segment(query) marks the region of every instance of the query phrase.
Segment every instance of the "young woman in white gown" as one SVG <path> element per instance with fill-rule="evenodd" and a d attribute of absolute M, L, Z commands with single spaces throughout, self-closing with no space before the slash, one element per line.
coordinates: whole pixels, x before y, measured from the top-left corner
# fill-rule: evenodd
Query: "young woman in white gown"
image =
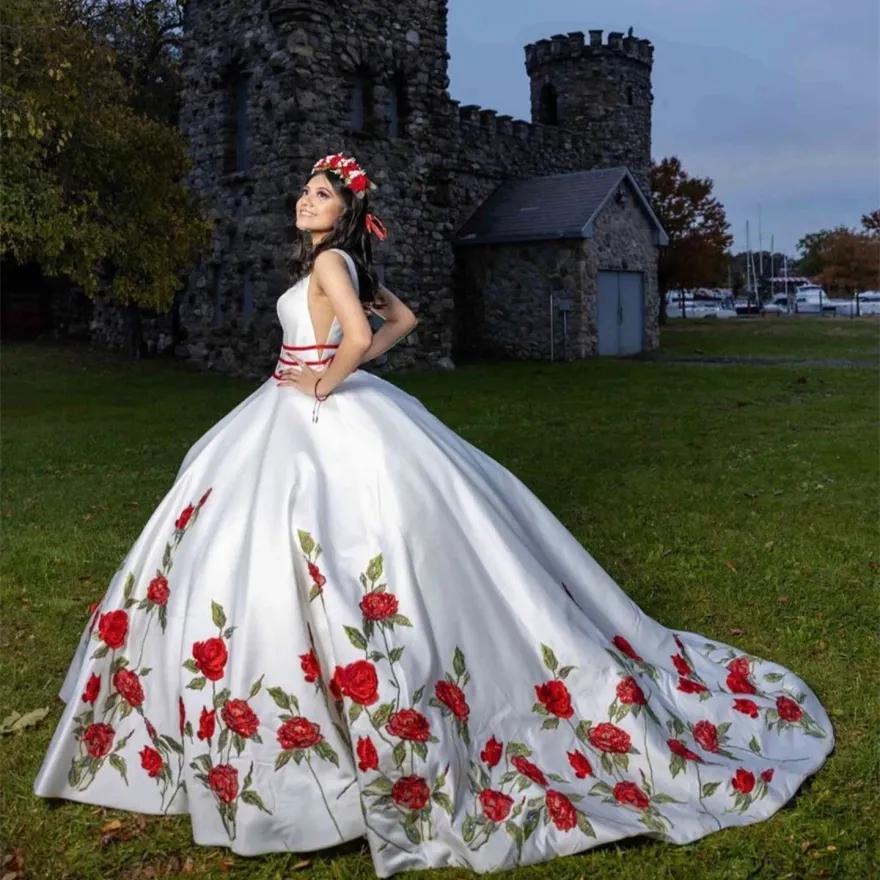
<path fill-rule="evenodd" d="M 297 204 L 304 274 L 277 302 L 285 340 L 274 376 L 204 435 L 187 454 L 178 475 L 91 616 L 61 692 L 67 704 L 35 784 L 37 794 L 146 813 L 190 814 L 195 841 L 249 855 L 325 848 L 366 835 L 379 877 L 408 869 L 463 865 L 482 871 L 538 862 L 642 833 L 682 844 L 726 827 L 753 823 L 774 814 L 821 764 L 834 743 L 829 719 L 813 692 L 792 672 L 703 636 L 669 630 L 642 612 L 535 496 L 509 471 L 450 431 L 410 395 L 358 368 L 412 331 L 416 318 L 372 276 L 368 231 L 384 231 L 367 209 L 369 180 L 353 160 L 334 155 L 318 163 Z M 370 309 L 388 320 L 373 336 L 366 315 Z"/>

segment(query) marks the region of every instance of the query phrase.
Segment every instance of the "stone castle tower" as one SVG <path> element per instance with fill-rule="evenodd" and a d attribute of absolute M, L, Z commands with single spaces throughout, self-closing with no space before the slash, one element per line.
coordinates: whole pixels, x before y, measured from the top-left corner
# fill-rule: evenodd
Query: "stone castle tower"
<path fill-rule="evenodd" d="M 504 180 L 626 164 L 647 189 L 650 152 L 652 46 L 647 41 L 612 33 L 604 43 L 600 31 L 555 36 L 526 47 L 526 68 L 531 81 L 532 122 L 520 121 L 477 106 L 461 106 L 448 95 L 447 0 L 190 0 L 186 6 L 184 88 L 181 126 L 193 149 L 192 184 L 207 198 L 215 224 L 212 251 L 194 272 L 180 306 L 180 322 L 187 337 L 177 351 L 199 365 L 235 374 L 262 375 L 272 362 L 280 336 L 274 302 L 289 284 L 288 257 L 294 232 L 293 203 L 315 159 L 340 150 L 355 155 L 380 187 L 372 205 L 392 232 L 388 242 L 376 249 L 376 262 L 387 285 L 406 299 L 420 317 L 418 333 L 392 353 L 392 368 L 443 362 L 454 349 L 456 257 L 450 239 L 457 228 Z"/>

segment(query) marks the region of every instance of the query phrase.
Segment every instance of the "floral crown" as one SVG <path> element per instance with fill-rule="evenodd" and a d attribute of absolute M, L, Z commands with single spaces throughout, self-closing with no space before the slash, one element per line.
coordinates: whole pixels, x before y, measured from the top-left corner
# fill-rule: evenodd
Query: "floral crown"
<path fill-rule="evenodd" d="M 349 187 L 358 198 L 362 198 L 367 191 L 376 188 L 354 158 L 346 156 L 340 153 L 322 158 L 313 167 L 312 174 L 329 171 L 334 173 L 341 178 L 345 185 Z"/>

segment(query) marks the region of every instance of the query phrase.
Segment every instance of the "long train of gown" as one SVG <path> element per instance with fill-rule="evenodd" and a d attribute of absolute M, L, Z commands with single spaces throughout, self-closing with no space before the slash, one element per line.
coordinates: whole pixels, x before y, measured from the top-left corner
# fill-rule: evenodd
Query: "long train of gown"
<path fill-rule="evenodd" d="M 534 863 L 642 833 L 683 844 L 728 826 L 752 824 L 777 812 L 833 747 L 831 724 L 814 693 L 791 671 L 700 635 L 670 631 L 643 613 L 536 497 L 510 472 L 446 428 L 415 399 L 380 378 L 357 371 L 316 411 L 311 399 L 270 379 L 197 441 L 89 621 L 61 691 L 67 704 L 35 784 L 35 793 L 150 814 L 190 814 L 195 841 L 249 855 L 280 851 L 313 851 L 366 835 L 379 877 L 410 869 L 457 865 L 481 871 Z M 303 280 L 278 300 L 285 342 L 278 368 L 291 362 L 290 353 L 323 363 L 328 349 L 316 346 Z M 337 346 L 342 332 L 335 321 L 327 342 Z"/>

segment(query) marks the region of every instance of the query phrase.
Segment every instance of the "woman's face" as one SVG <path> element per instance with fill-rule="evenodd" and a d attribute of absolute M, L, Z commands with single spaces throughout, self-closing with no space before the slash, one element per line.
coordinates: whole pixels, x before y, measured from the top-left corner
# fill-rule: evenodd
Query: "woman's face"
<path fill-rule="evenodd" d="M 341 197 L 337 194 L 324 174 L 317 174 L 311 178 L 304 188 L 296 204 L 296 226 L 301 231 L 311 233 L 313 238 L 319 240 L 329 233 L 344 210 L 344 203 Z"/>

